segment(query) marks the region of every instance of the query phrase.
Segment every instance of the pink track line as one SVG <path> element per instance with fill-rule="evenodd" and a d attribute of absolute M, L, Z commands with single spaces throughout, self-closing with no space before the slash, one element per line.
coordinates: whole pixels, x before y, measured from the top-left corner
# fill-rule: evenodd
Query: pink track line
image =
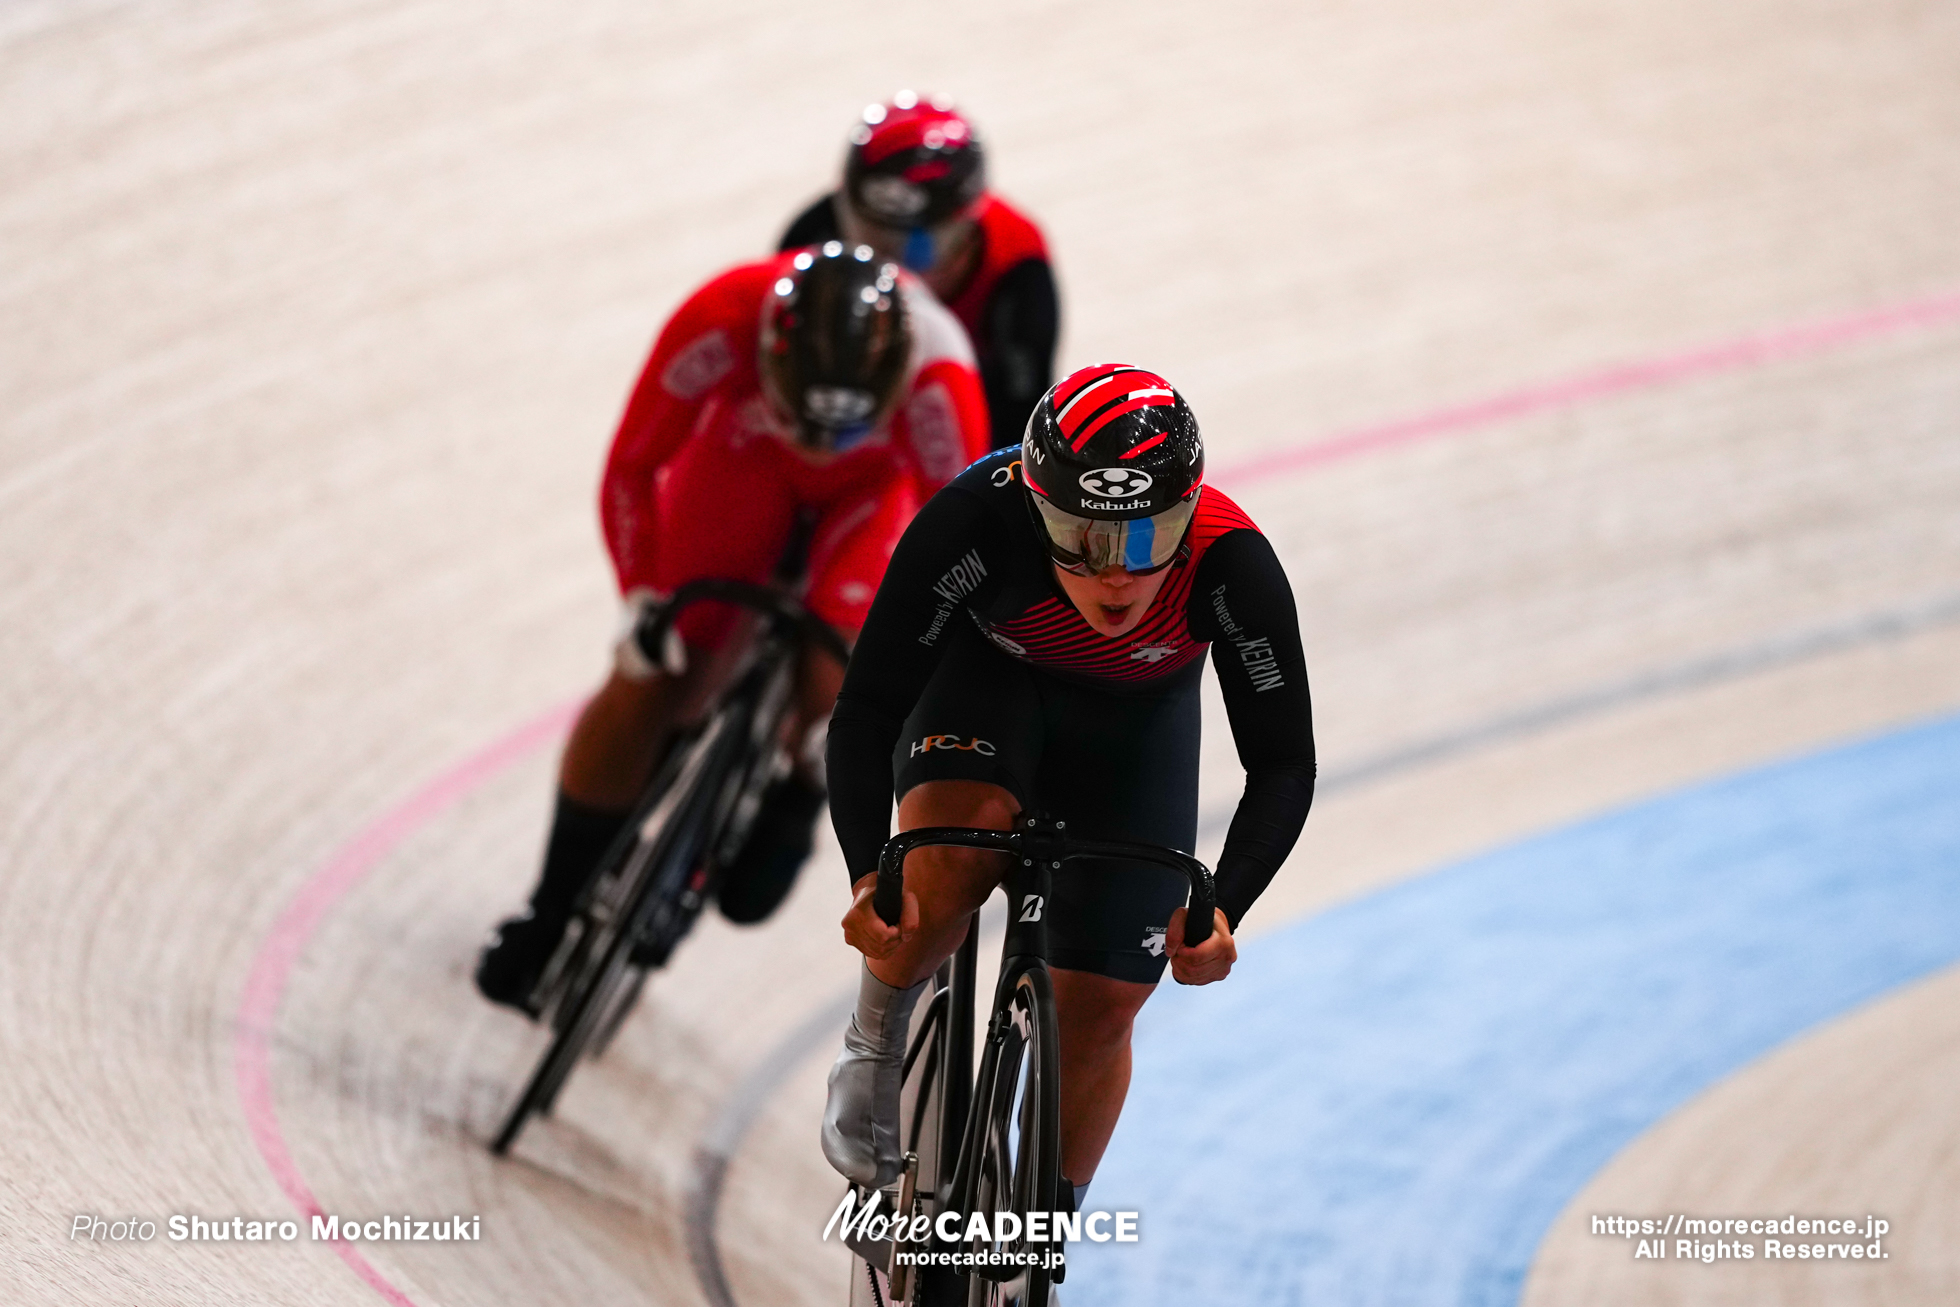
<path fill-rule="evenodd" d="M 233 1046 L 236 1082 L 250 1134 L 274 1177 L 304 1218 L 324 1213 L 291 1155 L 278 1120 L 272 1083 L 270 1041 L 286 986 L 310 939 L 334 907 L 402 840 L 497 773 L 565 733 L 582 700 L 551 708 L 461 762 L 382 816 L 345 845 L 302 885 L 263 941 L 251 965 L 237 1017 Z M 364 1281 L 394 1307 L 415 1307 L 412 1301 L 347 1241 L 335 1240 L 334 1251 Z"/>
<path fill-rule="evenodd" d="M 1594 370 L 1379 424 L 1361 427 L 1222 468 L 1213 478 L 1222 483 L 1283 475 L 1367 453 L 1466 431 L 1501 421 L 1619 394 L 1808 355 L 1918 328 L 1932 327 L 1960 319 L 1960 291 L 1763 332 L 1727 342 Z"/>
<path fill-rule="evenodd" d="M 271 1078 L 270 1040 L 288 980 L 314 933 L 338 903 L 402 840 L 503 769 L 563 734 L 583 700 L 554 707 L 486 746 L 380 817 L 332 855 L 295 893 L 254 956 L 239 1009 L 233 1043 L 236 1081 L 248 1128 L 271 1173 L 300 1213 L 309 1218 L 322 1210 L 294 1161 L 278 1121 Z M 1960 291 L 1747 336 L 1737 340 L 1601 369 L 1339 434 L 1230 466 L 1214 475 L 1221 482 L 1282 475 L 1368 453 L 1473 429 L 1493 422 L 1700 376 L 1765 364 L 1960 319 Z M 344 1240 L 334 1242 L 335 1251 L 351 1269 L 393 1307 L 414 1307 L 413 1301 Z"/>

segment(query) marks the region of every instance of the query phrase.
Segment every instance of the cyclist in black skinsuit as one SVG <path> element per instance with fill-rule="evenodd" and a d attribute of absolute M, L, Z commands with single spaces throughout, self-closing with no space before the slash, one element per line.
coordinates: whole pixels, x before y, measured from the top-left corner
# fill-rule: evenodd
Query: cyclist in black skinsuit
<path fill-rule="evenodd" d="M 973 343 L 990 413 L 994 448 L 1018 442 L 1032 408 L 1050 384 L 1059 325 L 1058 293 L 1043 235 L 1032 221 L 987 188 L 984 152 L 969 123 L 944 99 L 901 92 L 891 103 L 870 106 L 852 134 L 841 188 L 817 199 L 793 220 L 779 243 L 784 251 L 835 240 L 865 243 L 917 274 L 964 325 Z"/>
<path fill-rule="evenodd" d="M 1130 1025 L 1167 963 L 1184 984 L 1222 980 L 1236 956 L 1231 933 L 1290 852 L 1311 804 L 1315 767 L 1309 693 L 1291 589 L 1270 543 L 1227 497 L 1202 483 L 1203 445 L 1188 406 L 1161 377 L 1134 367 L 1102 364 L 1064 378 L 1038 404 L 1021 447 L 987 455 L 934 496 L 905 532 L 878 592 L 836 704 L 827 747 L 833 819 L 856 888 L 845 936 L 867 956 L 859 1005 L 832 1077 L 822 1141 L 833 1166 L 857 1182 L 881 1186 L 895 1175 L 898 1076 L 911 1003 L 999 879 L 998 855 L 960 849 L 919 850 L 908 863 L 906 907 L 898 929 L 879 921 L 869 901 L 895 789 L 901 829 L 934 824 L 1006 829 L 1021 808 L 1041 808 L 1084 837 L 1146 840 L 1189 851 L 1195 847 L 1201 662 L 1209 645 L 1247 781 L 1219 863 L 1216 934 L 1196 949 L 1182 945 L 1183 878 L 1142 868 L 1058 870 L 1048 911 L 1062 1054 L 1063 1168 L 1080 1193 L 1105 1150 L 1128 1086 Z"/>

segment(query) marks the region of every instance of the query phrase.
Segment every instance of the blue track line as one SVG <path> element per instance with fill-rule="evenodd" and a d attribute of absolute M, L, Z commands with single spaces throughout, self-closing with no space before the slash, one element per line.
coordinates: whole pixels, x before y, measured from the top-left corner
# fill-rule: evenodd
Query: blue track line
<path fill-rule="evenodd" d="M 1135 1088 L 1087 1206 L 1142 1211 L 1141 1243 L 1079 1247 L 1063 1296 L 1081 1304 L 1446 1305 L 1506 1307 L 1516 1301 L 1535 1250 L 1555 1216 L 1614 1154 L 1692 1096 L 1799 1033 L 1960 958 L 1960 716 L 1683 791 L 1520 843 L 1346 905 L 1249 945 L 1229 982 L 1198 991 L 1165 986 L 1139 1021 Z"/>

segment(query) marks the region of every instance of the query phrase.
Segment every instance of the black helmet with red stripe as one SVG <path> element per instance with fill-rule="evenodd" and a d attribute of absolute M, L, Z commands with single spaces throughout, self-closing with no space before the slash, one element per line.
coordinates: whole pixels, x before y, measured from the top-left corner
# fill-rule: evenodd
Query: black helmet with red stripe
<path fill-rule="evenodd" d="M 1199 426 L 1184 399 L 1160 375 L 1131 365 L 1105 364 L 1081 369 L 1054 385 L 1033 409 L 1022 443 L 1022 475 L 1055 561 L 1073 571 L 1095 571 L 1114 564 L 1139 573 L 1154 571 L 1172 562 L 1188 525 L 1203 482 L 1204 452 Z"/>
<path fill-rule="evenodd" d="M 891 103 L 870 106 L 853 132 L 845 169 L 845 193 L 850 203 L 865 218 L 894 228 L 930 227 L 962 212 L 983 194 L 986 185 L 984 152 L 970 124 L 943 98 L 900 92 Z"/>

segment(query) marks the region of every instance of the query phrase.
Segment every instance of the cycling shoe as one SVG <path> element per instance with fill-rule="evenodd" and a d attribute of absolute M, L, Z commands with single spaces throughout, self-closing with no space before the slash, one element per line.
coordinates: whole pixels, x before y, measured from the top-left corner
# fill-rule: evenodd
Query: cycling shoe
<path fill-rule="evenodd" d="M 910 1015 L 926 981 L 901 990 L 880 982 L 866 966 L 862 971 L 859 1004 L 844 1034 L 844 1046 L 829 1075 L 827 1101 L 821 1136 L 823 1152 L 833 1168 L 848 1179 L 879 1190 L 894 1182 L 903 1167 L 899 1147 L 900 1090 Z"/>
<path fill-rule="evenodd" d="M 488 1000 L 535 1018 L 540 1012 L 534 1001 L 534 991 L 563 934 L 563 923 L 554 926 L 528 913 L 502 922 L 480 955 L 473 979 L 478 990 Z"/>

